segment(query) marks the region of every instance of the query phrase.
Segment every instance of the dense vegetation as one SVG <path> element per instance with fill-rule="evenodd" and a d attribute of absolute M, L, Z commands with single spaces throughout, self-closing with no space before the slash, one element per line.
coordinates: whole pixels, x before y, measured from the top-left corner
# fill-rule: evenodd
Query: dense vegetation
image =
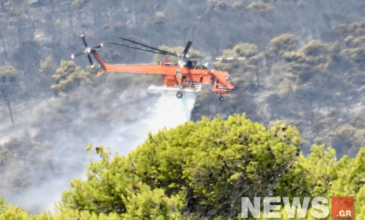
<path fill-rule="evenodd" d="M 339 155 L 346 155 L 355 156 L 360 148 L 365 145 L 363 110 L 362 106 L 364 94 L 362 70 L 364 66 L 363 40 L 365 36 L 364 28 L 365 22 L 360 22 L 347 25 L 343 24 L 336 28 L 335 41 L 323 42 L 319 40 L 312 40 L 302 46 L 298 45 L 301 39 L 293 34 L 286 33 L 272 39 L 264 50 L 260 50 L 258 45 L 246 43 L 237 44 L 231 49 L 224 50 L 222 59 L 214 63 L 215 68 L 230 72 L 236 88 L 235 92 L 227 96 L 227 102 L 217 106 L 215 101 L 216 97 L 212 94 L 205 92 L 199 94 L 192 118 L 197 119 L 203 115 L 213 115 L 219 113 L 226 117 L 231 114 L 238 112 L 246 112 L 248 117 L 263 122 L 267 125 L 273 121 L 281 119 L 288 123 L 296 125 L 302 132 L 304 144 L 303 151 L 309 152 L 309 146 L 314 143 L 319 144 L 328 143 L 336 149 Z"/>
<path fill-rule="evenodd" d="M 199 94 L 191 117 L 192 121 L 200 121 L 202 115 L 212 119 L 219 113 L 226 120 L 230 115 L 246 113 L 248 118 L 267 126 L 280 119 L 287 124 L 295 125 L 301 132 L 301 149 L 305 155 L 310 154 L 312 145 L 329 144 L 335 149 L 339 158 L 347 154 L 353 159 L 365 144 L 364 76 L 363 72 L 365 27 L 363 14 L 364 2 L 357 0 L 335 2 L 331 0 L 312 1 L 294 0 L 241 0 L 211 1 L 141 0 L 129 1 L 111 0 L 107 1 L 87 0 L 2 0 L 0 7 L 0 58 L 1 62 L 0 69 L 0 196 L 13 199 L 16 194 L 23 202 L 24 192 L 60 176 L 67 176 L 74 171 L 82 172 L 83 164 L 88 161 L 77 158 L 84 153 L 82 148 L 91 138 L 104 137 L 113 132 L 113 126 L 120 122 L 132 122 L 141 117 L 150 104 L 156 102 L 156 96 L 146 94 L 145 89 L 148 85 L 160 82 L 158 77 L 138 76 L 131 74 L 106 74 L 98 78 L 94 77 L 96 71 L 83 67 L 88 64 L 85 58 L 70 62 L 68 57 L 83 47 L 78 35 L 84 31 L 91 46 L 103 41 L 106 46 L 100 53 L 108 63 L 138 63 L 159 61 L 164 58 L 122 48 L 112 47 L 105 42 L 113 41 L 120 35 L 142 41 L 155 46 L 165 45 L 165 49 L 180 50 L 187 40 L 194 40 L 193 48 L 197 56 L 210 57 L 214 68 L 230 71 L 237 89 L 221 103 L 207 88 Z M 342 166 L 351 166 L 355 160 L 349 159 Z M 308 184 L 302 187 L 310 187 L 314 180 L 308 177 Z M 222 54 L 224 58 L 219 61 L 213 60 Z M 358 190 L 349 185 L 351 192 Z M 323 189 L 316 184 L 316 189 Z M 311 192 L 303 188 L 303 192 Z"/>
<path fill-rule="evenodd" d="M 92 162 L 87 170 L 87 181 L 75 179 L 71 182 L 70 189 L 64 192 L 61 200 L 57 207 L 59 214 L 44 213 L 38 216 L 31 216 L 21 209 L 7 205 L 3 201 L 0 217 L 7 219 L 23 219 L 27 216 L 34 219 L 65 219 L 69 218 L 90 219 L 199 219 L 240 219 L 241 197 L 268 196 L 310 197 L 323 196 L 329 198 L 333 196 L 354 196 L 356 219 L 363 219 L 365 215 L 364 210 L 364 181 L 365 169 L 364 165 L 365 149 L 361 150 L 356 158 L 350 159 L 347 155 L 337 162 L 335 150 L 324 146 L 313 145 L 311 154 L 306 157 L 299 151 L 300 140 L 298 131 L 295 127 L 287 126 L 278 121 L 267 130 L 263 125 L 251 122 L 245 115 L 236 115 L 224 120 L 217 117 L 211 121 L 206 118 L 196 123 L 189 122 L 169 130 L 164 129 L 148 138 L 145 142 L 127 156 L 111 155 L 105 147 L 100 146 L 95 148 L 102 160 Z M 91 143 L 86 150 L 93 148 Z"/>
<path fill-rule="evenodd" d="M 124 121 L 132 121 L 139 117 L 143 111 L 136 115 L 136 109 L 142 108 L 154 101 L 153 97 L 142 102 L 139 101 L 147 96 L 143 93 L 136 94 L 134 90 L 143 87 L 147 87 L 147 82 L 153 83 L 156 78 L 142 75 L 138 76 L 131 74 L 110 74 L 96 80 L 96 70 L 84 70 L 71 61 L 63 61 L 58 68 L 50 56 L 49 58 L 41 62 L 38 80 L 42 82 L 42 87 L 38 88 L 36 93 L 27 92 L 21 89 L 22 81 L 15 68 L 8 66 L 2 66 L 1 76 L 4 81 L 0 83 L 0 95 L 2 90 L 9 101 L 7 110 L 3 114 L 9 116 L 5 121 L 11 121 L 13 115 L 17 118 L 31 114 L 29 125 L 23 121 L 15 121 L 14 128 L 19 134 L 12 138 L 10 134 L 5 132 L 3 138 L 7 138 L 5 143 L 0 143 L 0 169 L 3 177 L 0 181 L 0 191 L 2 196 L 21 193 L 33 187 L 38 186 L 59 176 L 64 176 L 88 162 L 76 159 L 80 154 L 84 155 L 83 149 L 78 147 L 80 143 L 86 143 L 90 140 L 90 136 L 99 137 L 109 131 L 112 125 Z M 30 96 L 38 96 L 44 103 L 35 109 Z M 27 105 L 19 107 L 20 103 L 28 101 Z M 128 92 L 124 91 L 127 86 L 131 88 Z M 66 161 L 74 161 L 73 165 Z M 36 177 L 32 173 L 36 173 Z"/>

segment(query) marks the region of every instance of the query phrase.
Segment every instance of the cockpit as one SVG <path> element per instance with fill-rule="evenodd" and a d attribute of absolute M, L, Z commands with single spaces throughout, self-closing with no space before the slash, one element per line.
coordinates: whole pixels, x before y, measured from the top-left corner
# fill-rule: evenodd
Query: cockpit
<path fill-rule="evenodd" d="M 191 69 L 203 69 L 207 70 L 208 68 L 204 65 L 198 62 L 194 61 L 187 61 L 187 63 L 186 67 L 190 68 Z"/>
<path fill-rule="evenodd" d="M 188 67 L 186 68 L 193 69 L 199 69 L 208 70 L 208 67 L 205 65 L 199 62 L 195 61 L 188 60 L 182 59 L 178 60 L 178 62 L 171 62 L 171 60 L 169 57 L 168 59 L 160 63 L 160 65 L 173 66 Z"/>
<path fill-rule="evenodd" d="M 229 84 L 233 85 L 233 81 L 232 83 L 230 76 L 225 76 L 225 81 L 231 83 Z"/>

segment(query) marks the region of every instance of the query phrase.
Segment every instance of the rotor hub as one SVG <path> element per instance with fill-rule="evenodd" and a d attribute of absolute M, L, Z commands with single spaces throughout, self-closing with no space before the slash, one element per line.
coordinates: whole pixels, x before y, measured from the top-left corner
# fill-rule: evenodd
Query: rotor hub
<path fill-rule="evenodd" d="M 71 55 L 71 59 L 76 59 L 74 58 L 83 54 L 86 54 L 92 69 L 94 67 L 92 59 L 90 54 L 94 51 L 99 50 L 103 47 L 103 43 L 101 43 L 98 45 L 94 47 L 89 47 L 87 41 L 86 43 L 85 35 L 83 34 L 79 36 L 82 40 L 84 45 L 84 50 L 81 51 L 75 54 L 73 54 Z"/>
<path fill-rule="evenodd" d="M 90 47 L 86 47 L 85 50 L 86 53 L 90 54 L 92 49 Z"/>

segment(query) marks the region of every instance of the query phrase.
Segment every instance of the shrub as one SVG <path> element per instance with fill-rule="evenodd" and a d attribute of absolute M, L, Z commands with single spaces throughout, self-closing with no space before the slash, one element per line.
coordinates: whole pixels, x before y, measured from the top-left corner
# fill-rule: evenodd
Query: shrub
<path fill-rule="evenodd" d="M 262 13 L 266 13 L 271 12 L 275 10 L 275 6 L 272 5 L 268 3 L 265 3 L 260 1 L 258 2 L 253 2 L 246 7 L 246 11 L 247 10 L 251 12 Z"/>
<path fill-rule="evenodd" d="M 238 10 L 243 10 L 245 8 L 243 3 L 240 1 L 236 1 L 238 2 L 233 3 L 232 8 Z"/>
<path fill-rule="evenodd" d="M 74 0 L 71 4 L 71 8 L 76 9 L 80 9 L 85 6 L 88 0 Z"/>
<path fill-rule="evenodd" d="M 265 56 L 269 58 L 273 58 L 277 56 L 281 56 L 286 52 L 295 50 L 297 48 L 299 41 L 297 37 L 295 35 L 286 33 L 286 34 L 281 35 L 271 40 L 267 50 L 265 53 Z"/>
<path fill-rule="evenodd" d="M 227 4 L 223 1 L 219 1 L 221 2 L 218 2 L 214 8 L 215 11 L 223 11 L 227 10 Z"/>
<path fill-rule="evenodd" d="M 76 179 L 72 181 L 70 190 L 63 193 L 61 207 L 82 210 L 87 210 L 93 213 L 117 213 L 123 217 L 140 216 L 151 217 L 166 216 L 165 218 L 179 217 L 184 205 L 184 210 L 190 214 L 212 218 L 219 217 L 235 217 L 240 211 L 241 206 L 239 198 L 243 196 L 268 196 L 275 185 L 279 177 L 284 174 L 295 160 L 300 140 L 298 131 L 292 127 L 283 125 L 279 122 L 267 130 L 263 125 L 249 121 L 245 115 L 229 116 L 226 121 L 217 117 L 211 121 L 206 118 L 197 123 L 189 122 L 170 130 L 163 129 L 154 135 L 150 134 L 147 140 L 127 157 L 116 156 L 111 160 L 108 153 L 103 151 L 102 147 L 95 148 L 102 158 L 100 162 L 93 162 L 88 169 L 87 174 L 88 178 L 86 182 Z M 214 211 L 207 214 L 206 209 Z M 161 208 L 155 210 L 156 205 Z"/>

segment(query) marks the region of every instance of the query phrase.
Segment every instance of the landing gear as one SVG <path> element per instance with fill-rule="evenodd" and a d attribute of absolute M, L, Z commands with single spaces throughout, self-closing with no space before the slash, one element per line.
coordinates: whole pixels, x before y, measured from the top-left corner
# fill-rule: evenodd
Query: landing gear
<path fill-rule="evenodd" d="M 179 92 L 177 92 L 176 96 L 179 100 L 180 99 L 183 97 L 183 94 L 180 90 Z"/>
<path fill-rule="evenodd" d="M 222 95 L 219 99 L 220 102 L 223 102 L 224 98 L 223 100 L 223 96 Z"/>

